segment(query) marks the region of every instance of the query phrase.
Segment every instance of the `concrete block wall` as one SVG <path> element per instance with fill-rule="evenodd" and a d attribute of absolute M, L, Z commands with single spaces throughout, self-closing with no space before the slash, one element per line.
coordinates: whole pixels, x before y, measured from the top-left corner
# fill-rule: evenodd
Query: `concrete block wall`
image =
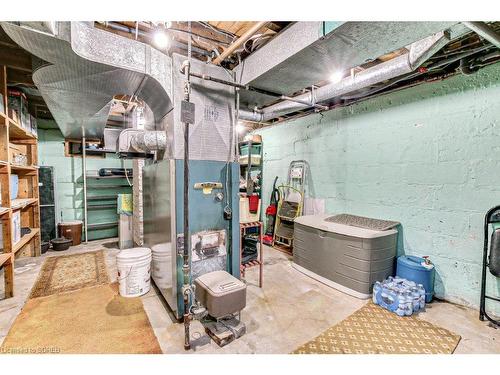
<path fill-rule="evenodd" d="M 79 157 L 66 157 L 64 153 L 64 138 L 59 129 L 39 129 L 38 133 L 39 143 L 38 147 L 39 153 L 39 165 L 44 166 L 53 166 L 55 171 L 56 195 L 57 208 L 56 215 L 56 220 L 61 222 L 61 211 L 63 221 L 74 220 L 83 220 L 83 198 L 82 159 Z M 111 155 L 107 155 L 105 159 L 99 158 L 87 158 L 87 170 L 97 170 L 101 168 L 114 168 L 131 167 L 131 162 L 121 160 Z M 89 210 L 89 222 L 109 222 L 117 220 L 116 209 Z M 113 237 L 117 236 L 117 227 L 112 229 L 87 231 L 89 240 L 101 238 Z M 105 195 L 119 192 L 119 189 L 101 189 L 92 193 L 89 189 L 87 194 Z M 122 189 L 125 193 L 128 189 Z"/>
<path fill-rule="evenodd" d="M 278 175 L 283 183 L 290 160 L 305 159 L 310 163 L 310 176 L 307 188 L 307 196 L 325 200 L 326 211 L 333 214 L 342 212 L 398 221 L 403 225 L 400 253 L 430 256 L 437 270 L 435 289 L 438 297 L 464 305 L 478 307 L 482 256 L 484 215 L 488 209 L 500 203 L 500 62 L 469 76 L 455 76 L 439 82 L 429 83 L 379 97 L 348 107 L 312 115 L 260 130 L 264 144 L 264 204 L 268 205 L 273 179 Z M 490 294 L 500 295 L 500 280 L 489 275 Z M 500 304 L 491 303 L 490 308 L 500 312 Z"/>

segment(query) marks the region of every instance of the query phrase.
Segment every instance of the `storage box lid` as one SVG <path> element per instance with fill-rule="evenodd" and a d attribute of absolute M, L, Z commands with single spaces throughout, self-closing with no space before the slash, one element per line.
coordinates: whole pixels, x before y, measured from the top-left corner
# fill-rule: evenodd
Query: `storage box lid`
<path fill-rule="evenodd" d="M 336 223 L 326 221 L 325 219 L 332 216 L 331 214 L 324 214 L 322 215 L 307 215 L 296 218 L 294 222 L 300 224 L 322 230 L 322 231 L 335 233 L 360 238 L 376 238 L 397 234 L 397 229 L 382 230 L 384 231 L 368 229 Z"/>
<path fill-rule="evenodd" d="M 217 296 L 223 295 L 240 290 L 245 289 L 246 285 L 241 281 L 236 278 L 225 271 L 214 271 L 201 275 L 195 280 L 202 286 L 211 294 Z"/>

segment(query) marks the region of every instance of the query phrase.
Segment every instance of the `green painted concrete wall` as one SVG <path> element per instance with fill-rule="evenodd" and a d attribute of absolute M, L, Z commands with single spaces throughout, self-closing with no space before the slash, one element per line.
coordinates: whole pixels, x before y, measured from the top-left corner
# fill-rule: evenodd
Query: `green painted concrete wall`
<path fill-rule="evenodd" d="M 39 141 L 39 166 L 53 166 L 55 170 L 57 210 L 56 214 L 57 220 L 61 222 L 61 211 L 63 220 L 83 220 L 83 198 L 82 159 L 78 157 L 65 157 L 64 152 L 64 138 L 59 129 L 39 129 L 38 135 Z M 106 158 L 87 158 L 87 170 L 97 170 L 101 168 L 111 167 L 118 168 L 124 167 L 131 168 L 131 162 L 121 160 L 112 155 L 107 155 Z M 89 223 L 111 222 L 117 221 L 116 208 L 109 209 L 89 210 Z M 117 237 L 117 228 L 88 231 L 89 240 L 101 238 Z M 94 189 L 88 188 L 88 195 L 107 195 L 122 192 L 131 192 L 131 188 L 109 189 Z M 110 184 L 117 184 L 116 180 L 100 181 L 88 181 L 89 186 L 94 183 L 101 185 Z M 124 179 L 119 179 L 120 183 L 127 183 Z"/>
<path fill-rule="evenodd" d="M 268 204 L 272 181 L 277 175 L 283 183 L 290 160 L 305 159 L 310 163 L 310 179 L 307 187 L 309 196 L 324 199 L 327 213 L 348 213 L 400 221 L 403 226 L 400 253 L 430 256 L 437 269 L 435 288 L 438 297 L 466 305 L 478 306 L 482 255 L 484 214 L 491 207 L 500 203 L 500 63 L 486 68 L 471 76 L 455 76 L 441 82 L 429 83 L 362 102 L 352 106 L 289 121 L 260 131 L 264 144 L 264 208 Z M 500 281 L 489 275 L 490 293 L 500 295 Z"/>

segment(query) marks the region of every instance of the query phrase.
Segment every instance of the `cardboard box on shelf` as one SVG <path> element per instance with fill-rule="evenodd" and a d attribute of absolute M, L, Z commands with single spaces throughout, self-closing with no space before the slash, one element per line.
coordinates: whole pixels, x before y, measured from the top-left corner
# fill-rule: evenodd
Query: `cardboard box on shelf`
<path fill-rule="evenodd" d="M 28 103 L 26 95 L 21 91 L 10 89 L 8 91 L 8 107 L 16 112 L 19 119 L 20 119 L 20 123 L 21 127 L 31 131 L 30 116 L 28 110 Z"/>

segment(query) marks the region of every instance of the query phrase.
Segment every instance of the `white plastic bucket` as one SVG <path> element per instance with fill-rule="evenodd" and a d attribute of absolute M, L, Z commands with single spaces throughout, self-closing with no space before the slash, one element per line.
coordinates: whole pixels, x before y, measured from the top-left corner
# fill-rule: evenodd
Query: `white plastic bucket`
<path fill-rule="evenodd" d="M 171 243 L 163 243 L 152 246 L 152 276 L 154 280 L 157 287 L 161 289 L 167 288 L 172 285 L 172 260 Z"/>
<path fill-rule="evenodd" d="M 121 250 L 116 257 L 117 262 L 119 286 L 119 292 L 122 297 L 135 297 L 140 296 L 146 293 L 150 290 L 151 264 L 151 249 L 147 248 L 130 248 L 132 249 Z"/>

